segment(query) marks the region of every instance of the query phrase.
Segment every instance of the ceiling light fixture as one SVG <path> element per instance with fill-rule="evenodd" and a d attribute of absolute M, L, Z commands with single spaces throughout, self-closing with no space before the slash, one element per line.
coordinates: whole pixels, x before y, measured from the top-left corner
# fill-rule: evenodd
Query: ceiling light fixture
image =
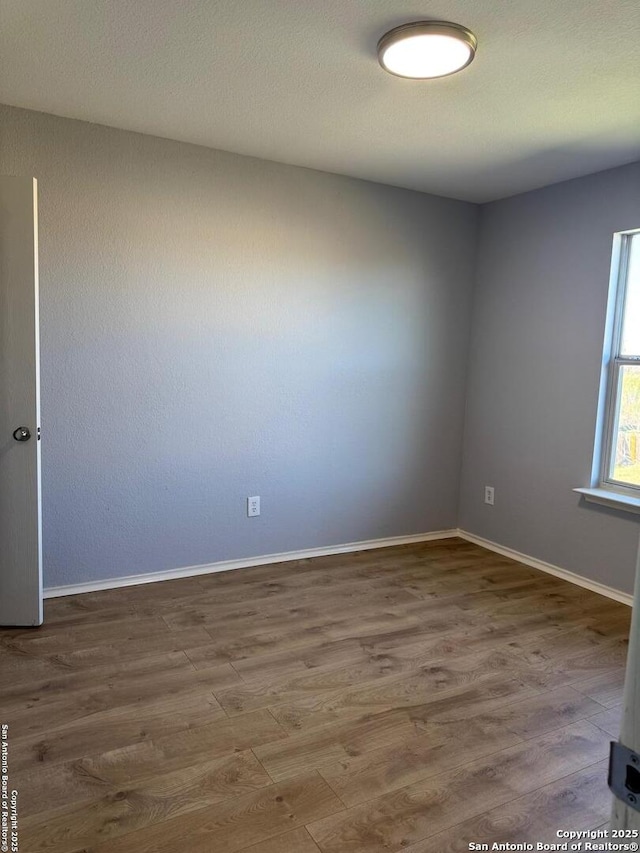
<path fill-rule="evenodd" d="M 449 75 L 461 70 L 471 63 L 476 53 L 477 39 L 471 31 L 457 24 L 443 21 L 419 21 L 399 26 L 386 33 L 380 40 L 377 47 L 379 62 L 386 71 L 397 76 L 414 79 L 430 79 Z"/>

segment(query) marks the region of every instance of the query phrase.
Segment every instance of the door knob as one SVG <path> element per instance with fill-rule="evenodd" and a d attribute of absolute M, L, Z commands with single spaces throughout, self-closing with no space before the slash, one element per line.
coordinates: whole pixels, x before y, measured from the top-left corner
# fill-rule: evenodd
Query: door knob
<path fill-rule="evenodd" d="M 31 438 L 31 434 L 28 428 L 23 426 L 19 426 L 13 433 L 13 437 L 16 441 L 23 442 L 27 441 Z"/>

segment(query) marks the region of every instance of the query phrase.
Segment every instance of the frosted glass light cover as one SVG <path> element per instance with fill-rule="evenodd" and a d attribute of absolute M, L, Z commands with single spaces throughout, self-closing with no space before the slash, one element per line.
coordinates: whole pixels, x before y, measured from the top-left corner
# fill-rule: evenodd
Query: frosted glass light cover
<path fill-rule="evenodd" d="M 460 70 L 470 63 L 475 54 L 476 42 L 475 37 L 467 30 L 457 25 L 440 22 L 419 22 L 396 28 L 384 36 L 379 42 L 378 49 L 380 63 L 386 70 L 395 75 L 415 79 L 429 79 L 445 76 Z"/>

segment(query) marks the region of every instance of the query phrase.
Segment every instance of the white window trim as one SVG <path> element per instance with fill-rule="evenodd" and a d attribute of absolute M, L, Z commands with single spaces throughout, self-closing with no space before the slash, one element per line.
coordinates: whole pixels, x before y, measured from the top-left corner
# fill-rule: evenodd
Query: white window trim
<path fill-rule="evenodd" d="M 581 495 L 586 501 L 636 514 L 640 514 L 640 495 L 636 496 L 632 496 L 608 489 L 602 488 L 576 488 L 572 490 Z"/>
<path fill-rule="evenodd" d="M 629 256 L 628 238 L 635 234 L 640 234 L 640 229 L 631 229 L 614 234 L 610 274 L 609 294 L 603 352 L 603 358 L 595 445 L 590 488 L 579 487 L 573 490 L 581 495 L 585 500 L 629 512 L 640 513 L 640 488 L 616 481 L 608 476 L 616 420 L 615 409 L 620 368 L 622 364 L 640 364 L 640 359 L 619 357 Z"/>
<path fill-rule="evenodd" d="M 617 429 L 616 405 L 619 391 L 620 368 L 626 365 L 636 366 L 640 364 L 640 357 L 623 357 L 620 353 L 629 264 L 629 243 L 632 236 L 640 233 L 640 228 L 616 233 L 614 241 L 614 256 L 612 266 L 612 284 L 615 284 L 615 294 L 614 313 L 610 344 L 608 348 L 608 366 L 606 380 L 607 386 L 605 400 L 604 427 L 599 457 L 601 461 L 598 480 L 599 490 L 620 494 L 635 498 L 640 498 L 640 487 L 615 480 L 610 474 L 614 440 Z"/>

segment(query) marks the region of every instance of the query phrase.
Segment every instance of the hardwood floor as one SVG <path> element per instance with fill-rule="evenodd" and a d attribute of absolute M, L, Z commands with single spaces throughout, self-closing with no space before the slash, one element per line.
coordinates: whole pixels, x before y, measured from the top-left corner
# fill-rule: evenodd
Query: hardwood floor
<path fill-rule="evenodd" d="M 179 849 L 190 853 L 442 853 L 468 851 L 470 842 L 554 842 L 557 828 L 592 829 L 607 823 L 612 802 L 606 784 L 608 742 L 617 735 L 631 609 L 455 538 L 436 542 L 296 562 L 50 600 L 45 605 L 46 624 L 38 630 L 0 629 L 1 722 L 9 724 L 9 786 L 19 792 L 20 850 L 29 853 L 168 853 Z"/>

